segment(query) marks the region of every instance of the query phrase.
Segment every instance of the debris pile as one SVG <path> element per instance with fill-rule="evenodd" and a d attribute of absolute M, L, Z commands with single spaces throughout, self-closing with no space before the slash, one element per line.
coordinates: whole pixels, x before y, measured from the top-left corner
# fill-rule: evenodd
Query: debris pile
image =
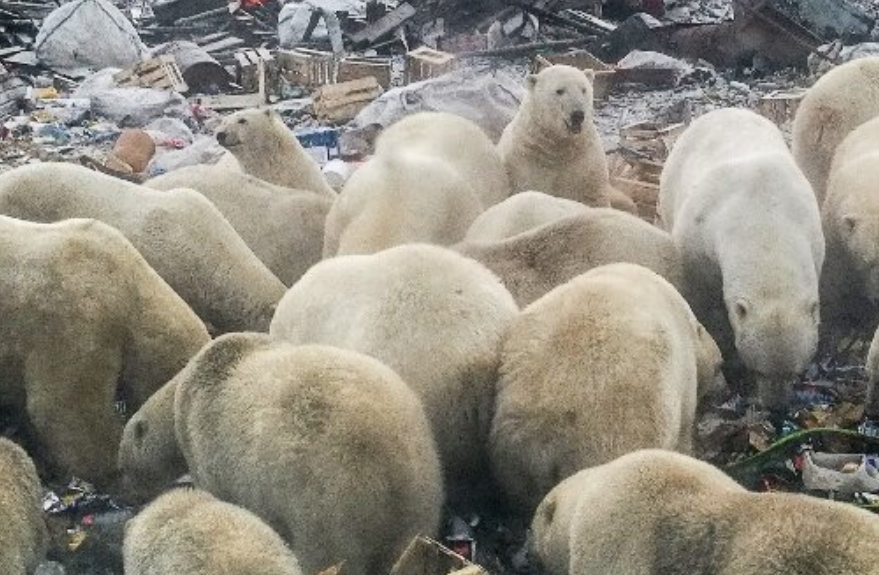
<path fill-rule="evenodd" d="M 496 142 L 525 95 L 525 75 L 560 63 L 594 71 L 595 123 L 608 152 L 612 184 L 634 199 L 642 218 L 653 222 L 661 170 L 677 136 L 692 119 L 712 109 L 734 106 L 755 109 L 787 131 L 810 79 L 838 63 L 879 52 L 879 6 L 865 0 L 413 0 L 154 0 L 75 0 L 59 5 L 38 0 L 0 2 L 0 171 L 34 161 L 68 160 L 135 182 L 187 165 L 218 162 L 227 154 L 211 134 L 223 115 L 242 108 L 273 107 L 321 165 L 336 189 L 371 151 L 376 135 L 399 119 L 417 111 L 448 111 L 473 120 Z M 702 457 L 720 465 L 752 488 L 804 491 L 879 510 L 879 428 L 863 412 L 863 342 L 828 351 L 798 385 L 798 406 L 784 415 L 747 409 L 737 397 L 705 414 L 699 426 Z M 55 525 L 56 547 L 67 551 L 50 559 L 63 562 L 70 573 L 119 573 L 118 530 L 132 512 L 75 480 L 47 494 L 45 511 Z M 449 518 L 443 544 L 494 573 L 528 573 L 531 568 L 521 552 L 525 531 L 483 511 Z M 480 567 L 452 557 L 434 541 L 418 540 L 406 553 L 394 573 L 417 572 L 430 555 L 436 572 L 484 573 Z"/>

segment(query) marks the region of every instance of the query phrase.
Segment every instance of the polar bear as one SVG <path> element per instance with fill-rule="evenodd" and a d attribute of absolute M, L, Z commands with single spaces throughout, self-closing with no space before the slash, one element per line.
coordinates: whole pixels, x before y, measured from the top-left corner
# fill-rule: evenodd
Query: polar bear
<path fill-rule="evenodd" d="M 486 267 L 442 247 L 412 244 L 394 248 L 369 256 L 345 256 L 323 261 L 310 270 L 283 298 L 270 328 L 270 335 L 299 344 L 313 343 L 343 347 L 373 356 L 394 369 L 422 399 L 436 439 L 453 500 L 482 475 L 485 457 L 484 444 L 488 434 L 497 376 L 498 355 L 501 336 L 519 312 L 515 302 L 501 283 Z"/>
<path fill-rule="evenodd" d="M 5 294 L 0 303 L 0 401 L 22 413 L 51 470 L 67 475 L 72 474 L 108 489 L 116 475 L 116 453 L 123 425 L 114 408 L 118 390 L 122 392 L 133 412 L 180 369 L 210 339 L 201 321 L 117 230 L 94 220 L 68 220 L 52 224 L 38 224 L 0 216 L 0 293 Z"/>
<path fill-rule="evenodd" d="M 528 305 L 554 288 L 595 267 L 611 263 L 626 262 L 642 265 L 662 276 L 680 290 L 684 288 L 683 271 L 681 257 L 670 235 L 637 217 L 609 208 L 591 208 L 584 206 L 582 215 L 565 218 L 504 240 L 493 242 L 466 242 L 453 246 L 456 251 L 481 263 L 497 274 L 520 306 Z"/>
<path fill-rule="evenodd" d="M 824 200 L 827 187 L 827 181 L 836 149 L 851 131 L 864 122 L 879 115 L 879 57 L 866 57 L 851 61 L 836 67 L 825 74 L 809 89 L 798 107 L 792 127 L 792 151 L 797 162 L 810 182 L 820 205 Z"/>
<path fill-rule="evenodd" d="M 724 386 L 719 349 L 674 287 L 655 273 L 635 264 L 619 263 L 596 268 L 559 287 L 524 309 L 505 335 L 501 355 L 500 378 L 489 442 L 491 469 L 515 512 L 528 515 L 558 482 L 585 467 L 603 464 L 629 451 L 652 447 L 691 452 L 698 400 Z"/>
<path fill-rule="evenodd" d="M 194 189 L 203 195 L 218 208 L 253 252 L 284 285 L 289 286 L 299 279 L 308 269 L 322 258 L 324 223 L 333 201 L 329 197 L 305 190 L 294 190 L 274 185 L 246 174 L 206 165 L 198 165 L 178 169 L 147 181 L 145 185 L 151 188 L 166 191 L 182 188 Z"/>
<path fill-rule="evenodd" d="M 219 575 L 303 575 L 296 558 L 278 534 L 251 512 L 231 504 L 220 501 L 203 490 L 183 488 L 172 490 L 158 498 L 126 524 L 123 549 L 125 575 L 203 575 L 209 573 Z"/>
<path fill-rule="evenodd" d="M 548 528 L 567 540 L 536 549 L 540 563 L 565 565 L 564 551 L 569 550 L 569 573 L 649 575 L 657 573 L 709 573 L 717 575 L 793 575 L 807 572 L 819 575 L 850 573 L 879 574 L 875 561 L 874 542 L 879 533 L 875 515 L 847 504 L 823 500 L 806 495 L 783 493 L 750 493 L 714 466 L 684 455 L 660 450 L 642 450 L 621 457 L 605 465 L 581 471 L 574 480 L 580 487 L 550 494 L 541 505 L 534 522 L 535 531 L 546 533 Z M 571 524 L 568 533 L 554 527 L 554 517 L 564 509 L 561 519 Z"/>
<path fill-rule="evenodd" d="M 168 422 L 166 410 L 138 414 L 129 422 L 123 442 L 135 442 L 119 450 L 130 455 L 174 455 L 173 449 L 142 451 L 137 443 L 151 444 L 153 433 L 176 440 L 195 485 L 225 501 L 244 507 L 266 521 L 290 546 L 305 573 L 314 573 L 344 560 L 346 572 L 356 575 L 386 573 L 414 535 L 435 536 L 444 497 L 439 459 L 421 401 L 395 373 L 379 361 L 358 353 L 326 346 L 296 346 L 259 333 L 222 335 L 203 349 L 167 384 L 162 396 L 174 395 L 173 433 L 160 428 Z M 144 460 L 129 468 L 120 460 L 129 481 L 149 480 L 132 474 L 133 470 L 150 465 Z M 167 462 L 153 461 L 158 468 L 167 468 Z"/>
<path fill-rule="evenodd" d="M 41 512 L 42 500 L 42 488 L 33 462 L 23 449 L 8 439 L 0 437 L 0 479 L 4 488 L 0 492 L 0 515 L 3 519 L 3 527 L 0 531 L 0 573 L 8 575 L 27 575 L 32 574 L 45 555 L 49 541 L 47 529 Z"/>
<path fill-rule="evenodd" d="M 536 190 L 559 197 L 579 201 L 593 207 L 610 207 L 610 188 L 607 162 L 600 137 L 593 123 L 593 72 L 580 70 L 566 65 L 555 65 L 527 78 L 527 93 L 516 115 L 504 131 L 498 145 L 498 150 L 510 176 L 513 193 L 529 190 Z"/>
<path fill-rule="evenodd" d="M 808 181 L 794 162 L 779 129 L 769 120 L 749 110 L 721 109 L 706 114 L 694 121 L 676 142 L 661 176 L 658 210 L 660 222 L 672 235 L 683 259 L 687 294 L 693 309 L 718 341 L 728 360 L 734 352 L 757 382 L 759 399 L 769 407 L 785 406 L 790 392 L 789 382 L 806 368 L 816 351 L 820 318 L 818 285 L 826 252 L 818 205 Z"/>
<path fill-rule="evenodd" d="M 464 243 L 484 243 L 500 241 L 565 218 L 588 213 L 589 208 L 582 203 L 534 191 L 526 191 L 514 195 L 483 212 L 472 224 L 464 239 Z"/>
<path fill-rule="evenodd" d="M 863 124 L 850 133 L 837 149 L 828 181 L 827 195 L 822 208 L 822 222 L 826 241 L 827 257 L 821 280 L 822 315 L 828 325 L 848 327 L 853 324 L 875 329 L 877 317 L 876 306 L 879 302 L 879 183 L 879 116 Z"/>
<path fill-rule="evenodd" d="M 448 113 L 424 112 L 411 115 L 389 127 L 378 137 L 375 155 L 351 175 L 327 217 L 324 256 L 373 253 L 398 245 L 409 243 L 426 243 L 450 245 L 463 239 L 470 225 L 484 209 L 507 198 L 510 188 L 507 173 L 494 146 L 481 129 L 470 121 Z"/>
<path fill-rule="evenodd" d="M 72 164 L 62 163 L 45 163 L 23 166 L 0 175 L 0 214 L 37 222 L 52 222 L 68 218 L 95 218 L 120 230 L 156 271 L 192 308 L 202 319 L 220 331 L 265 330 L 285 287 L 253 253 L 213 204 L 195 191 L 182 189 L 171 192 L 159 192 Z"/>
<path fill-rule="evenodd" d="M 507 171 L 493 143 L 477 124 L 459 115 L 443 112 L 421 112 L 406 116 L 383 131 L 377 138 L 375 152 L 386 157 L 416 153 L 423 156 L 443 159 L 453 166 L 471 186 L 485 209 L 502 201 L 510 195 L 510 183 Z"/>
<path fill-rule="evenodd" d="M 216 137 L 219 144 L 231 152 L 238 161 L 244 172 L 271 183 L 288 188 L 308 190 L 334 199 L 337 195 L 328 184 L 317 163 L 307 153 L 294 135 L 275 112 L 269 109 L 247 109 L 232 114 L 223 119 L 216 131 Z"/>

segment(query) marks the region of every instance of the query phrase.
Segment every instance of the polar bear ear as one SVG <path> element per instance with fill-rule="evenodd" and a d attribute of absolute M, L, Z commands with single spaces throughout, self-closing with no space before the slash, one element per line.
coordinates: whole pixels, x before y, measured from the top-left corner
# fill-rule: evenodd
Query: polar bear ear
<path fill-rule="evenodd" d="M 531 90 L 535 87 L 538 81 L 538 77 L 534 74 L 531 74 L 527 76 L 526 83 L 528 89 Z"/>
<path fill-rule="evenodd" d="M 584 72 L 585 76 L 586 76 L 590 83 L 593 83 L 595 78 L 595 71 L 592 69 L 585 69 Z"/>

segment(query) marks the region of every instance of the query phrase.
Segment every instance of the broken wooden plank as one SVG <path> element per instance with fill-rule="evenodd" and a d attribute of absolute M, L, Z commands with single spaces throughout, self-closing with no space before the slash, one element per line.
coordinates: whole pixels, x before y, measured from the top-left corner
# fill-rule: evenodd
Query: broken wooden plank
<path fill-rule="evenodd" d="M 200 47 L 209 54 L 216 53 L 239 48 L 246 44 L 244 40 L 236 37 L 229 37 Z"/>
<path fill-rule="evenodd" d="M 156 58 L 138 63 L 133 67 L 114 74 L 113 78 L 117 85 L 124 87 L 141 87 L 165 89 L 170 88 L 182 93 L 189 90 L 177 66 L 174 56 L 170 55 L 163 55 Z"/>
<path fill-rule="evenodd" d="M 487 571 L 481 567 L 468 561 L 436 541 L 419 535 L 408 546 L 391 570 L 391 575 L 488 575 Z"/>
<path fill-rule="evenodd" d="M 350 38 L 355 45 L 368 44 L 372 44 L 384 36 L 392 32 L 416 14 L 417 10 L 408 3 L 405 2 L 373 24 L 368 26 L 364 29 L 350 36 Z"/>
<path fill-rule="evenodd" d="M 799 106 L 806 92 L 805 88 L 784 91 L 784 90 L 775 91 L 762 97 L 758 103 L 758 111 L 778 125 L 781 125 L 793 119 Z"/>
<path fill-rule="evenodd" d="M 319 120 L 334 123 L 345 122 L 354 118 L 358 112 L 364 108 L 384 91 L 373 76 L 343 83 L 326 85 L 318 89 L 313 96 L 313 108 Z"/>
<path fill-rule="evenodd" d="M 259 94 L 242 94 L 239 95 L 200 96 L 191 100 L 194 103 L 216 110 L 230 110 L 252 108 L 256 108 L 261 106 L 265 103 Z"/>

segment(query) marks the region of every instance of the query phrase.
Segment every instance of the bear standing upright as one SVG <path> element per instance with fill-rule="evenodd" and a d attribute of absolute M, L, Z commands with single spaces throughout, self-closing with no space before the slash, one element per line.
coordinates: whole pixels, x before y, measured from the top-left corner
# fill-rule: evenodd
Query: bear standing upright
<path fill-rule="evenodd" d="M 610 189 L 607 163 L 601 140 L 593 122 L 593 71 L 585 72 L 569 66 L 555 65 L 527 78 L 527 93 L 515 117 L 505 130 L 498 144 L 498 150 L 510 176 L 513 193 L 532 190 L 581 202 L 594 207 L 610 207 Z"/>
<path fill-rule="evenodd" d="M 757 382 L 758 396 L 766 406 L 780 407 L 786 404 L 791 390 L 790 381 L 804 370 L 816 352 L 820 317 L 818 287 L 825 256 L 825 244 L 817 201 L 808 182 L 791 155 L 779 129 L 770 120 L 744 109 L 723 109 L 707 113 L 693 122 L 677 141 L 662 171 L 657 211 L 661 224 L 671 233 L 683 259 L 687 297 L 693 309 L 719 343 L 727 360 L 737 356 Z"/>
<path fill-rule="evenodd" d="M 696 319 L 683 297 L 666 281 L 650 270 L 633 264 L 619 263 L 594 269 L 557 288 L 525 309 L 506 333 L 501 353 L 500 379 L 489 443 L 490 460 L 495 476 L 517 513 L 529 515 L 552 486 L 585 467 L 602 464 L 630 451 L 649 446 L 691 452 L 698 400 L 723 384 L 720 353 L 711 337 Z"/>
<path fill-rule="evenodd" d="M 248 109 L 231 114 L 223 120 L 216 132 L 217 142 L 233 154 L 245 172 L 268 182 L 288 188 L 308 190 L 335 199 L 336 194 L 325 179 L 318 164 L 307 153 L 294 135 L 273 110 Z"/>
<path fill-rule="evenodd" d="M 7 575 L 30 575 L 44 557 L 49 539 L 45 523 L 41 512 L 42 490 L 39 478 L 33 462 L 23 449 L 8 439 L 0 437 L 0 481 L 2 485 L 0 492 L 0 517 L 4 523 L 0 531 L 0 573 Z"/>
<path fill-rule="evenodd" d="M 820 205 L 826 197 L 827 181 L 837 147 L 853 129 L 879 114 L 879 57 L 867 57 L 856 59 L 832 69 L 824 75 L 809 89 L 798 107 L 792 127 L 792 152 L 798 164 L 810 182 Z"/>

